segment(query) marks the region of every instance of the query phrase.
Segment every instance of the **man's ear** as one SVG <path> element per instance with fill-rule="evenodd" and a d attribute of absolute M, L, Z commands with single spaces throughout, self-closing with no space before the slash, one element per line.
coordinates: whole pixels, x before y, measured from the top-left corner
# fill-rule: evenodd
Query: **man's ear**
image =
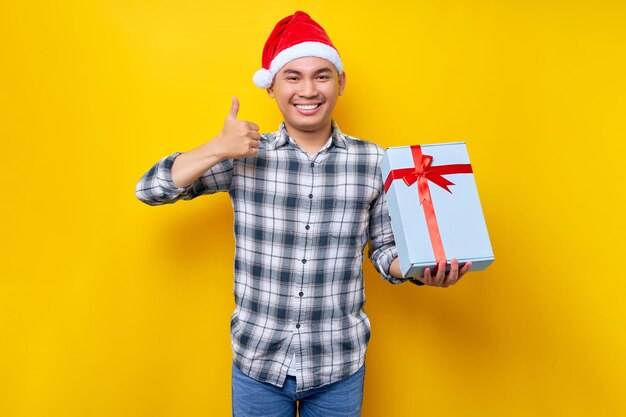
<path fill-rule="evenodd" d="M 273 99 L 274 98 L 275 98 L 273 90 L 273 86 L 271 86 L 266 89 L 266 90 L 268 94 L 269 97 Z"/>
<path fill-rule="evenodd" d="M 346 75 L 345 70 L 339 77 L 339 94 L 337 95 L 341 96 L 345 87 L 346 81 Z"/>

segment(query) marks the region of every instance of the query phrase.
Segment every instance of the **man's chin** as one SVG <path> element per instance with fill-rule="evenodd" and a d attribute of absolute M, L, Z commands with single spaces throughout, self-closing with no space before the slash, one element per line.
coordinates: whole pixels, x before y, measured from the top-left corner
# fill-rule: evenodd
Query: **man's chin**
<path fill-rule="evenodd" d="M 301 132 L 314 133 L 326 130 L 330 130 L 332 123 L 330 120 L 328 122 L 316 123 L 291 123 L 287 125 Z"/>
<path fill-rule="evenodd" d="M 332 118 L 308 117 L 299 115 L 296 117 L 288 117 L 290 118 L 283 117 L 287 125 L 299 130 L 307 132 L 313 132 L 318 131 L 321 129 L 331 128 L 330 127 L 332 123 Z"/>

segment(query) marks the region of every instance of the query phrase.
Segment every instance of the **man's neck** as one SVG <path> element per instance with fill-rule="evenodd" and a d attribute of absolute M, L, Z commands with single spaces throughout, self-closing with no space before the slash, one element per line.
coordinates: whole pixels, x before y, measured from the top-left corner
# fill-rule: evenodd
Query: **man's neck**
<path fill-rule="evenodd" d="M 313 131 L 302 131 L 286 124 L 285 126 L 289 135 L 303 150 L 309 154 L 314 155 L 326 144 L 332 133 L 333 130 L 332 121 L 326 128 Z"/>

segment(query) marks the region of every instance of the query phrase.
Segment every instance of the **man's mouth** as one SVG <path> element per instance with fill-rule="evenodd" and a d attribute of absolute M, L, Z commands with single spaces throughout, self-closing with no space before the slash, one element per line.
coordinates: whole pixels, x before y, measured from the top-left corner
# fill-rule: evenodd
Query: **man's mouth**
<path fill-rule="evenodd" d="M 319 103 L 315 104 L 294 104 L 295 107 L 299 110 L 306 111 L 310 111 L 315 109 L 322 105 L 320 104 L 322 103 Z"/>

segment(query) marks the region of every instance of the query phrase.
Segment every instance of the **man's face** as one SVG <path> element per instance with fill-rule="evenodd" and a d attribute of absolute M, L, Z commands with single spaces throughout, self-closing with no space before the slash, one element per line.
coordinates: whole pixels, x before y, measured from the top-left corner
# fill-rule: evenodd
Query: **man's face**
<path fill-rule="evenodd" d="M 345 85 L 345 73 L 339 75 L 334 65 L 325 59 L 314 57 L 304 57 L 292 61 L 285 65 L 276 75 L 272 86 L 267 89 L 270 97 L 275 99 L 282 114 L 288 131 L 317 132 L 323 130 L 329 130 L 332 118 L 332 113 L 338 97 L 342 92 Z"/>

